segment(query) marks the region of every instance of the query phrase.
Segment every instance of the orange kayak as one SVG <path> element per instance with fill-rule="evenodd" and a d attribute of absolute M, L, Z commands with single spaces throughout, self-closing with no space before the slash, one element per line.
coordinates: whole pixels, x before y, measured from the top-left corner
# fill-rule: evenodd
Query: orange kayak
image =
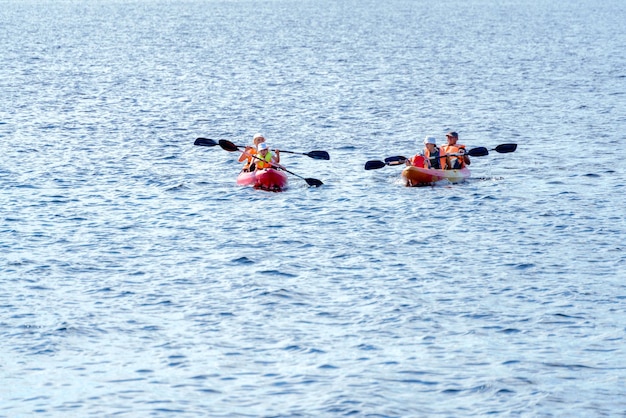
<path fill-rule="evenodd" d="M 459 183 L 470 177 L 471 173 L 469 169 L 465 168 L 453 170 L 429 169 L 412 166 L 409 166 L 402 171 L 402 177 L 405 181 L 406 186 L 423 186 L 430 185 L 445 180 L 451 183 Z"/>
<path fill-rule="evenodd" d="M 246 172 L 242 171 L 237 178 L 237 184 L 244 186 L 252 186 L 255 188 L 270 191 L 282 191 L 287 188 L 288 180 L 287 174 L 285 172 L 271 168 L 259 170 L 251 172 Z"/>

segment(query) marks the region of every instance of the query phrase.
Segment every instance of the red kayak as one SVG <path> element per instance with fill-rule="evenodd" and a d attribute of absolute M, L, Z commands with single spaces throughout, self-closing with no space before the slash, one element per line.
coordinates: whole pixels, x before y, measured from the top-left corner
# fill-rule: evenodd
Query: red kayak
<path fill-rule="evenodd" d="M 430 185 L 445 180 L 451 183 L 459 183 L 470 177 L 471 173 L 469 169 L 465 168 L 452 170 L 430 169 L 422 168 L 414 166 L 409 166 L 402 171 L 402 176 L 407 186 L 423 186 Z"/>
<path fill-rule="evenodd" d="M 260 189 L 270 191 L 282 191 L 286 189 L 288 184 L 288 178 L 285 172 L 271 168 L 259 170 L 247 172 L 242 171 L 237 178 L 237 184 L 244 186 L 252 186 L 256 189 Z"/>

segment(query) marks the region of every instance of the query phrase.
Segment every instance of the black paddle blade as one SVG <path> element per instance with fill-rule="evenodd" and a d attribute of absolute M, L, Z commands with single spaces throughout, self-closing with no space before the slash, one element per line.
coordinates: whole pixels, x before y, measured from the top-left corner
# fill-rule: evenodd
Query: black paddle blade
<path fill-rule="evenodd" d="M 365 170 L 369 170 L 378 169 L 386 166 L 387 165 L 385 162 L 377 160 L 371 160 L 366 162 L 364 168 Z"/>
<path fill-rule="evenodd" d="M 517 149 L 517 144 L 513 143 L 509 143 L 511 144 L 503 144 L 496 146 L 495 151 L 499 153 L 508 153 L 513 152 Z"/>
<path fill-rule="evenodd" d="M 407 158 L 403 156 L 391 156 L 393 157 L 388 157 L 383 161 L 389 165 L 396 165 L 403 164 L 406 162 Z"/>
<path fill-rule="evenodd" d="M 484 147 L 478 147 L 476 148 L 471 149 L 466 153 L 470 156 L 475 157 L 485 156 L 489 154 L 489 151 Z"/>
<path fill-rule="evenodd" d="M 238 146 L 233 143 L 227 140 L 221 139 L 220 138 L 219 143 L 220 147 L 225 150 L 231 152 L 238 151 Z"/>
<path fill-rule="evenodd" d="M 325 151 L 315 150 L 304 154 L 313 159 L 325 160 L 329 160 L 330 158 L 329 153 Z"/>
<path fill-rule="evenodd" d="M 218 144 L 215 140 L 207 138 L 204 138 L 200 137 L 195 140 L 194 145 L 201 146 L 208 146 L 210 147 L 218 145 Z"/>
<path fill-rule="evenodd" d="M 311 178 L 305 178 L 305 180 L 309 186 L 316 187 L 322 186 L 323 184 L 323 182 L 317 179 Z"/>

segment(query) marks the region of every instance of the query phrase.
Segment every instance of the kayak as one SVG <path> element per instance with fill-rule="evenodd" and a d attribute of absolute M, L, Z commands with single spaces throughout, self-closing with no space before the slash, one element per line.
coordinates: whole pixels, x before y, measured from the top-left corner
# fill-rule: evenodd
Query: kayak
<path fill-rule="evenodd" d="M 272 168 L 268 168 L 266 169 L 258 170 L 251 172 L 246 172 L 242 171 L 237 178 L 237 184 L 244 186 L 252 186 L 256 189 L 260 189 L 270 191 L 281 191 L 287 188 L 288 178 L 286 173 Z"/>
<path fill-rule="evenodd" d="M 471 173 L 469 169 L 465 168 L 452 170 L 430 169 L 422 168 L 414 166 L 409 166 L 402 171 L 402 177 L 405 181 L 406 186 L 422 186 L 431 185 L 439 181 L 446 180 L 451 183 L 459 183 L 470 177 Z"/>

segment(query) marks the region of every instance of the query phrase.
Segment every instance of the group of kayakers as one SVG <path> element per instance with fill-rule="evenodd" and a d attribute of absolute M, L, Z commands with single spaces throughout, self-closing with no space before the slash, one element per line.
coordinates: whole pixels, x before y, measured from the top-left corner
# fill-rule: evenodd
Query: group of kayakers
<path fill-rule="evenodd" d="M 270 167 L 279 165 L 280 161 L 280 151 L 276 149 L 271 151 L 263 135 L 258 133 L 253 136 L 253 146 L 247 146 L 239 159 L 240 163 L 245 161 L 243 171 L 248 172 L 265 169 Z"/>
<path fill-rule="evenodd" d="M 437 147 L 436 138 L 432 136 L 427 136 L 423 141 L 425 148 L 419 153 L 410 159 L 406 161 L 407 165 L 430 169 L 461 169 L 471 164 L 470 158 L 466 153 L 465 145 L 458 144 L 458 132 L 451 131 L 446 134 L 447 144 Z"/>
<path fill-rule="evenodd" d="M 458 133 L 453 131 L 446 132 L 446 144 L 438 147 L 436 138 L 433 136 L 428 136 L 423 140 L 424 148 L 421 152 L 406 161 L 406 165 L 429 169 L 442 169 L 446 170 L 457 169 L 461 169 L 471 164 L 470 158 L 466 152 L 465 145 L 458 143 Z M 260 133 L 256 133 L 253 138 L 253 146 L 247 146 L 238 161 L 245 162 L 242 171 L 247 172 L 264 169 L 274 166 L 278 166 L 280 162 L 280 151 L 277 149 L 271 150 L 266 142 L 265 137 Z"/>

